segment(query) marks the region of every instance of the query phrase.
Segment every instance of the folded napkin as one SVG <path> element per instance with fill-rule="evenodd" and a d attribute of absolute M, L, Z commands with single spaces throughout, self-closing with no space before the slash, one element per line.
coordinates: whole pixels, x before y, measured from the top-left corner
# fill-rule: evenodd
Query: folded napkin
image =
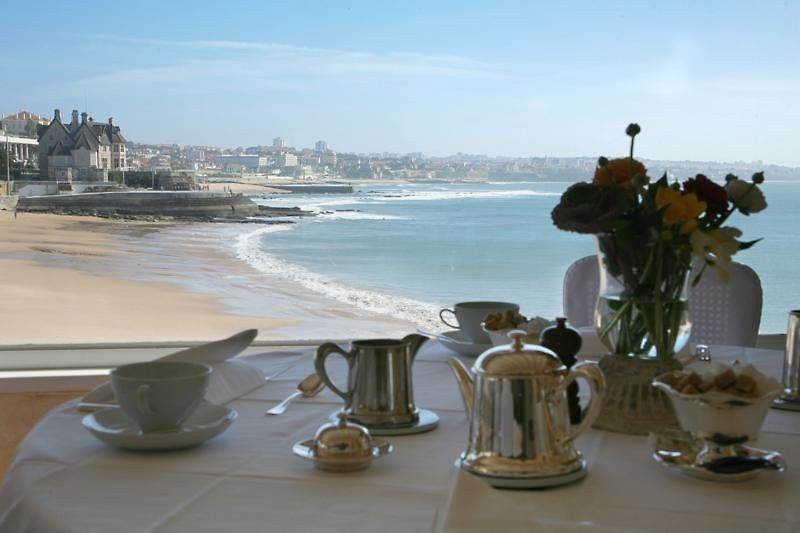
<path fill-rule="evenodd" d="M 214 370 L 210 377 L 205 400 L 217 404 L 224 404 L 242 396 L 262 386 L 266 380 L 261 372 L 255 368 L 240 361 L 229 361 L 250 345 L 257 335 L 257 330 L 249 329 L 228 338 L 183 350 L 157 359 L 161 361 L 179 361 L 209 364 Z M 106 382 L 88 393 L 82 398 L 78 406 L 81 411 L 92 411 L 117 404 L 110 383 Z"/>

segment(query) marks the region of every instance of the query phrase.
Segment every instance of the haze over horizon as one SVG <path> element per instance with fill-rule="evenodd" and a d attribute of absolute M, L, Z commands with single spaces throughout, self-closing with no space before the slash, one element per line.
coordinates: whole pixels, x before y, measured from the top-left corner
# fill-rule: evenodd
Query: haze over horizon
<path fill-rule="evenodd" d="M 291 146 L 306 147 L 323 138 L 335 150 L 350 152 L 422 152 L 430 156 L 460 153 L 514 156 L 625 155 L 628 144 L 623 131 L 628 122 L 637 121 L 644 129 L 637 141 L 637 155 L 653 160 L 754 161 L 800 167 L 797 130 L 800 123 L 800 3 L 782 2 L 640 2 L 633 6 L 620 2 L 533 6 L 523 2 L 449 2 L 376 5 L 366 2 L 331 3 L 237 2 L 137 2 L 136 6 L 93 2 L 80 9 L 56 1 L 40 4 L 47 23 L 34 33 L 27 24 L 8 24 L 0 40 L 0 94 L 0 112 L 7 114 L 22 108 L 48 115 L 58 106 L 67 120 L 71 109 L 88 110 L 98 121 L 113 116 L 127 138 L 138 142 L 228 146 L 269 145 L 273 136 L 285 137 Z M 30 20 L 29 5 L 5 5 L 6 21 Z"/>

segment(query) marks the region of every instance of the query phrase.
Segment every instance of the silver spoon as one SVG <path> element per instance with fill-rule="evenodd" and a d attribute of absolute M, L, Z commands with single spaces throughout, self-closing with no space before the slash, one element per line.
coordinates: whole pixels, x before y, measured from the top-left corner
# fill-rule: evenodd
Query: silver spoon
<path fill-rule="evenodd" d="M 324 388 L 324 384 L 320 378 L 316 373 L 312 373 L 301 381 L 297 386 L 297 390 L 281 402 L 267 411 L 267 414 L 272 415 L 279 415 L 285 412 L 290 402 L 296 398 L 301 396 L 306 397 L 312 397 L 316 395 Z"/>

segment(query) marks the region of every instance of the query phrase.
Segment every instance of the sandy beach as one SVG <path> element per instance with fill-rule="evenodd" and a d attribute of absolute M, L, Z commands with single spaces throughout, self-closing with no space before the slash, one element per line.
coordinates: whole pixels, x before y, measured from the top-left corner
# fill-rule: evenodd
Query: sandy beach
<path fill-rule="evenodd" d="M 56 215 L 0 212 L 0 299 L 0 321 L 3 325 L 3 344 L 204 340 L 223 337 L 244 328 L 259 328 L 261 340 L 341 338 L 410 332 L 414 326 L 385 316 L 374 315 L 321 296 L 281 279 L 272 279 L 224 252 L 214 238 L 243 231 L 234 225 L 194 224 L 110 220 L 98 218 Z"/>

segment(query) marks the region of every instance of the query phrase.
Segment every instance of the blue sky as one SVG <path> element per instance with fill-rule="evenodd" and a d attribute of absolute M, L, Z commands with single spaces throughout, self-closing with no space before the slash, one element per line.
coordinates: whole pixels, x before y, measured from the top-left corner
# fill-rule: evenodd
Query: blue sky
<path fill-rule="evenodd" d="M 638 147 L 643 158 L 758 161 L 800 166 L 800 2 L 794 0 L 738 2 L 468 2 L 204 2 L 190 2 L 40 2 L 32 19 L 30 6 L 14 1 L 3 6 L 4 23 L 0 38 L 0 110 L 7 114 L 21 107 L 48 115 L 58 106 L 67 117 L 72 108 L 86 109 L 98 120 L 113 116 L 129 140 L 234 146 L 269 144 L 279 134 L 295 147 L 311 146 L 320 138 L 339 151 L 423 152 L 436 155 L 464 152 L 494 155 L 621 155 L 625 150 L 624 126 L 636 120 L 644 127 Z"/>

